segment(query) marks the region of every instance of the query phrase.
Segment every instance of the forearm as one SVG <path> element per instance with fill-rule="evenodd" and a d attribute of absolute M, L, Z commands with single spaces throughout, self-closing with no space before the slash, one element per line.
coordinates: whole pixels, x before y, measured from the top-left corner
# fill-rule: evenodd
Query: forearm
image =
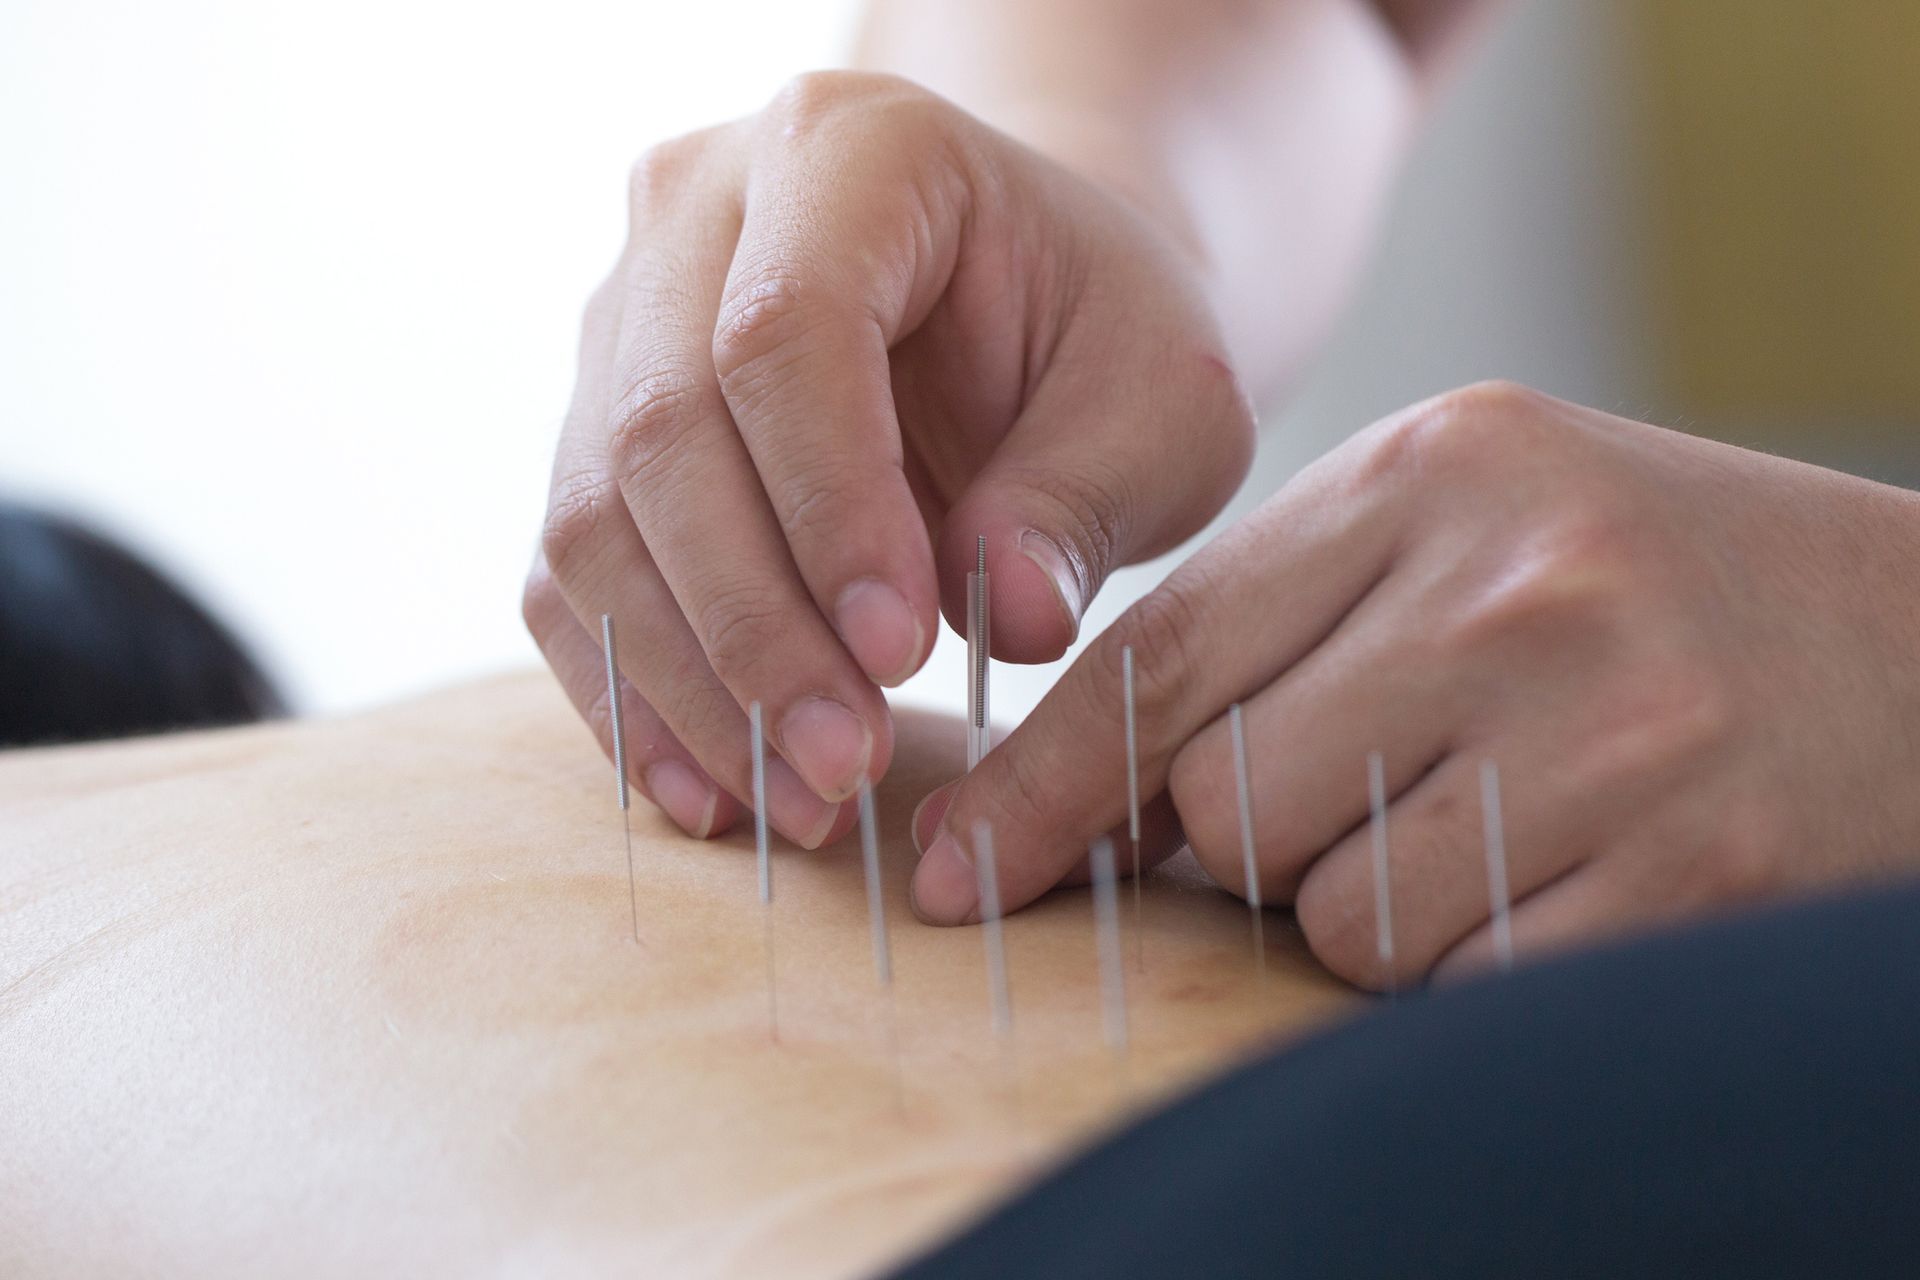
<path fill-rule="evenodd" d="M 1146 0 L 875 0 L 860 44 L 860 63 L 916 80 L 1138 205 L 1197 257 L 1243 378 L 1257 394 L 1284 382 L 1322 334 L 1348 289 L 1432 76 L 1459 24 L 1433 20 L 1437 10 L 1458 16 L 1479 0 L 1427 5 L 1413 24 L 1389 3 L 1378 9 L 1366 0 L 1209 0 L 1205 3 Z"/>

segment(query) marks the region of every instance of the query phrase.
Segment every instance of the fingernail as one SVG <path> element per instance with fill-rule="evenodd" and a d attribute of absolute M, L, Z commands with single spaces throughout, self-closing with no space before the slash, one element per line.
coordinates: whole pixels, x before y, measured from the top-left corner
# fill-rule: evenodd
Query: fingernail
<path fill-rule="evenodd" d="M 829 698 L 811 695 L 790 708 L 780 720 L 779 737 L 782 752 L 817 796 L 834 803 L 853 795 L 868 766 L 872 748 L 872 735 L 866 724 L 844 705 Z"/>
<path fill-rule="evenodd" d="M 916 914 L 930 924 L 961 924 L 967 921 L 978 905 L 978 885 L 975 869 L 951 834 L 943 832 L 925 852 L 912 879 L 911 896 Z"/>
<path fill-rule="evenodd" d="M 910 823 L 910 830 L 916 853 L 924 854 L 928 842 L 933 839 L 934 833 L 957 791 L 959 783 L 957 779 L 929 793 L 915 808 Z"/>
<path fill-rule="evenodd" d="M 876 578 L 863 578 L 844 588 L 835 606 L 835 621 L 839 636 L 867 674 L 882 686 L 893 687 L 911 675 L 920 657 L 925 640 L 924 628 L 904 597 L 890 585 Z"/>
<path fill-rule="evenodd" d="M 1021 552 L 1045 573 L 1071 632 L 1076 636 L 1085 605 L 1079 577 L 1073 569 L 1071 560 L 1056 542 L 1037 531 L 1029 530 L 1022 533 L 1018 544 Z"/>
<path fill-rule="evenodd" d="M 820 799 L 814 792 L 784 760 L 774 757 L 766 761 L 765 784 L 769 821 L 798 845 L 810 850 L 819 848 L 831 830 L 839 811 L 839 806 Z"/>
<path fill-rule="evenodd" d="M 718 789 L 697 775 L 686 764 L 669 759 L 656 762 L 644 774 L 647 791 L 656 804 L 687 834 L 704 839 L 711 834 L 718 801 Z"/>

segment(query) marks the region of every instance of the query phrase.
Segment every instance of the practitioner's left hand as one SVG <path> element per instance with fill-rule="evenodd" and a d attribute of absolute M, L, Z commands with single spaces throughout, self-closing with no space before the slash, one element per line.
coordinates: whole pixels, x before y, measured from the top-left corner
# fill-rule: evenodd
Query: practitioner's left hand
<path fill-rule="evenodd" d="M 1120 653 L 1135 649 L 1141 792 L 1176 812 L 1198 861 L 1227 888 L 1245 892 L 1226 709 L 1243 702 L 1250 744 L 1259 877 L 1266 902 L 1292 901 L 1310 947 L 1335 973 L 1374 989 L 1486 963 L 1492 956 L 1477 774 L 1483 759 L 1500 766 L 1516 950 L 1540 949 L 1797 888 L 1920 866 L 1920 578 L 1920 496 L 1585 409 L 1502 383 L 1446 394 L 1365 431 L 1306 471 L 1253 516 L 1192 558 L 1096 641 L 1029 718 L 955 789 L 938 791 L 916 816 L 916 910 L 937 924 L 977 919 L 974 873 L 962 850 L 976 820 L 993 823 L 1005 905 L 1017 908 L 1078 871 L 1089 838 L 1125 825 Z M 1371 750 L 1384 753 L 1392 853 L 1393 973 L 1378 960 L 1364 761 Z M 1149 855 L 1178 848 L 1170 834 Z"/>

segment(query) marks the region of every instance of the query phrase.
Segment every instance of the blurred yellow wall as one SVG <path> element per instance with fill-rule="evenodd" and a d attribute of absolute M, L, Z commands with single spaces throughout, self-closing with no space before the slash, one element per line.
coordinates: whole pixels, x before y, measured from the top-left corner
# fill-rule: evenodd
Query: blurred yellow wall
<path fill-rule="evenodd" d="M 1686 412 L 1717 421 L 1791 422 L 1871 436 L 1920 419 L 1920 4 L 1909 0 L 1630 0 L 1637 115 L 1649 168 L 1647 345 L 1666 396 Z"/>

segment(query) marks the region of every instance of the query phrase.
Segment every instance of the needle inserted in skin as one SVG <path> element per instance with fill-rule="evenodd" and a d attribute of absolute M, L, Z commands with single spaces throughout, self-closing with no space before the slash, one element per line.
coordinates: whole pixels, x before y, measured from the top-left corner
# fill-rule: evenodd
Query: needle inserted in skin
<path fill-rule="evenodd" d="M 765 788 L 765 745 L 761 704 L 757 700 L 750 703 L 751 767 L 759 895 L 762 906 L 768 1010 L 769 1037 L 778 1040 L 778 1025 L 772 901 L 772 885 Z"/>
<path fill-rule="evenodd" d="M 1123 967 L 1119 934 L 1115 857 L 1112 839 L 1102 835 L 1089 844 L 1089 855 L 1102 1000 L 1103 1031 L 1107 1045 L 1124 1075 L 1128 1046 L 1128 1034 Z"/>
<path fill-rule="evenodd" d="M 989 672 L 990 648 L 990 581 L 986 567 L 986 538 L 981 534 L 977 540 L 977 570 L 968 577 L 968 666 L 969 670 L 968 707 L 968 766 L 969 772 L 990 749 Z"/>
<path fill-rule="evenodd" d="M 637 888 L 632 847 L 629 787 L 624 740 L 624 722 L 622 702 L 619 694 L 614 622 L 609 614 L 602 614 L 603 645 L 609 693 L 608 703 L 612 734 L 619 806 L 622 812 L 626 858 L 629 881 L 633 936 L 636 945 L 640 942 L 637 908 Z"/>
<path fill-rule="evenodd" d="M 1394 956 L 1387 818 L 1383 757 L 1378 750 L 1368 755 L 1368 782 L 1371 817 L 1371 832 L 1379 964 L 1384 975 L 1388 994 L 1396 994 L 1397 988 L 1393 967 Z"/>
<path fill-rule="evenodd" d="M 1262 978 L 1266 977 L 1267 967 L 1263 925 L 1263 906 L 1256 860 L 1248 757 L 1241 704 L 1233 703 L 1229 715 L 1238 804 L 1244 878 L 1251 917 L 1253 945 Z"/>
<path fill-rule="evenodd" d="M 1129 840 L 1131 848 L 1133 930 L 1136 970 L 1144 968 L 1144 937 L 1141 925 L 1142 907 L 1141 829 L 1134 685 L 1134 658 L 1132 646 L 1125 646 L 1122 651 L 1123 667 L 1123 708 L 1127 782 Z"/>
<path fill-rule="evenodd" d="M 991 827 L 985 820 L 974 826 L 974 851 L 980 894 L 981 926 L 986 955 L 993 1031 L 1001 1046 L 1002 1062 L 1010 1106 L 1017 1106 L 1011 1001 L 1002 923 L 1001 902 Z"/>
<path fill-rule="evenodd" d="M 1512 970 L 1513 952 L 1510 922 L 1510 905 L 1497 764 L 1489 760 L 1481 762 L 1481 794 L 1491 914 L 1491 935 L 1499 968 L 1503 971 Z"/>
<path fill-rule="evenodd" d="M 904 1110 L 904 1085 L 893 986 L 893 978 L 877 840 L 877 827 L 870 783 L 862 781 L 859 793 L 859 817 L 862 851 L 876 978 L 884 998 L 888 1047 L 893 1066 L 895 1104 L 897 1109 Z"/>

